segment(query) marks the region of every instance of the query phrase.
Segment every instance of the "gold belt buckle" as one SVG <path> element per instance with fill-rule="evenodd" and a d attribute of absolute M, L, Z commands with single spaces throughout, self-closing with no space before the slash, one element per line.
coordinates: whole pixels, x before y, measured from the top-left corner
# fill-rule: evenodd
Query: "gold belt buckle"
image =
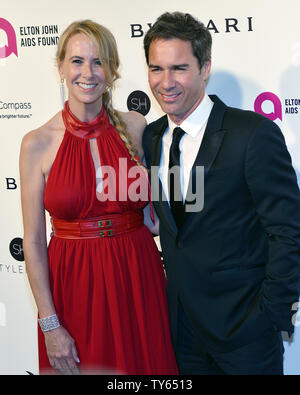
<path fill-rule="evenodd" d="M 106 237 L 110 237 L 114 235 L 112 234 L 114 234 L 112 229 L 110 229 L 105 231 L 101 230 L 99 232 L 99 236 L 103 238 Z"/>
<path fill-rule="evenodd" d="M 98 226 L 99 228 L 103 228 L 109 226 L 113 225 L 112 224 L 112 221 L 110 220 L 105 220 L 101 221 L 98 221 Z"/>

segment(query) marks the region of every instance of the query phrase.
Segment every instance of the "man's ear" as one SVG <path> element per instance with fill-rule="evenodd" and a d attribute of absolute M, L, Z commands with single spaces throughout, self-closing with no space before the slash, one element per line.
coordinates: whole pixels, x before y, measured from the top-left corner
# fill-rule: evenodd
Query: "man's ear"
<path fill-rule="evenodd" d="M 211 60 L 209 60 L 205 62 L 203 66 L 201 71 L 203 74 L 203 80 L 206 81 L 208 80 L 210 74 L 211 68 Z"/>

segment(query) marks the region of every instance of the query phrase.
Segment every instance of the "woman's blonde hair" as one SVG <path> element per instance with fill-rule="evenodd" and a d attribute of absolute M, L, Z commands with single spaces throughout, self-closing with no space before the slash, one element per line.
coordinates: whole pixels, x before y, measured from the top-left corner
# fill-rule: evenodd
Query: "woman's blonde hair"
<path fill-rule="evenodd" d="M 103 103 L 112 122 L 119 134 L 132 159 L 140 166 L 140 162 L 136 159 L 137 152 L 127 128 L 127 126 L 122 119 L 120 114 L 117 110 L 113 109 L 110 90 L 113 89 L 115 81 L 121 77 L 118 71 L 120 63 L 116 41 L 112 33 L 105 27 L 91 20 L 83 20 L 81 21 L 76 21 L 69 25 L 62 34 L 58 43 L 56 55 L 57 62 L 60 63 L 64 61 L 68 41 L 73 36 L 77 34 L 84 34 L 93 40 L 96 44 L 99 50 L 99 58 L 101 61 L 105 74 L 108 86 L 108 89 L 103 94 Z"/>

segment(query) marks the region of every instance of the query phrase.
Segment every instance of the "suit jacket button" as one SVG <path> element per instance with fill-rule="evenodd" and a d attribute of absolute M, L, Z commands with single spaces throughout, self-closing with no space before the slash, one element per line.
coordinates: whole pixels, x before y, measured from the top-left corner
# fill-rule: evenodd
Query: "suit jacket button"
<path fill-rule="evenodd" d="M 177 246 L 180 250 L 183 246 L 183 243 L 179 241 L 177 244 Z"/>

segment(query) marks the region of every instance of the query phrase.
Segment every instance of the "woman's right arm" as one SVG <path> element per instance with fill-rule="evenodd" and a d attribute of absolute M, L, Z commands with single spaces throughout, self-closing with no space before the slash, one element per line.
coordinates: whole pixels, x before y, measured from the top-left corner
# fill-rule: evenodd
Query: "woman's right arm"
<path fill-rule="evenodd" d="M 47 317 L 56 314 L 55 308 L 50 287 L 49 276 L 45 212 L 43 201 L 44 196 L 45 180 L 42 168 L 43 158 L 45 150 L 43 140 L 37 135 L 38 131 L 33 131 L 24 136 L 21 146 L 20 157 L 20 167 L 21 197 L 24 231 L 23 246 L 28 277 L 34 298 L 36 302 L 40 318 Z M 75 346 L 74 341 L 64 328 L 60 327 L 45 333 L 45 338 L 48 356 L 51 364 L 60 372 L 75 373 L 79 372 L 75 362 L 79 362 Z"/>
<path fill-rule="evenodd" d="M 45 183 L 44 176 L 42 171 L 43 146 L 36 134 L 39 132 L 34 131 L 24 136 L 21 146 L 20 159 L 20 168 L 21 198 L 23 219 L 24 233 L 23 246 L 27 272 L 32 291 L 36 302 L 40 317 L 45 317 L 55 314 L 55 309 L 49 284 L 49 279 L 46 232 L 45 213 L 43 202 Z"/>

